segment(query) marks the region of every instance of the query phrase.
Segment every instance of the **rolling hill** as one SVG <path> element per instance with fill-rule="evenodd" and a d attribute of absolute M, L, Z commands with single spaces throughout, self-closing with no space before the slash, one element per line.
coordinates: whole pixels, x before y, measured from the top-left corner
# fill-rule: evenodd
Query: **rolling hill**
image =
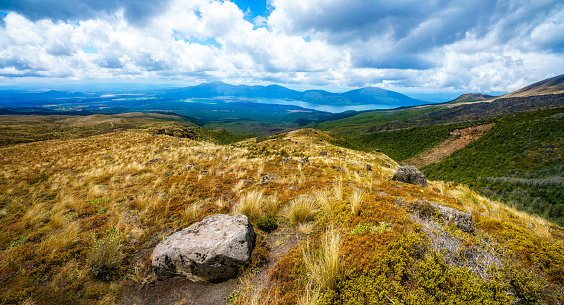
<path fill-rule="evenodd" d="M 490 100 L 495 98 L 495 96 L 488 95 L 479 93 L 466 93 L 468 94 L 464 94 L 449 102 L 448 103 L 456 104 L 459 103 L 463 103 L 474 102 Z"/>
<path fill-rule="evenodd" d="M 552 223 L 480 196 L 462 184 L 429 181 L 426 187 L 389 180 L 398 164 L 382 153 L 367 153 L 334 146 L 341 138 L 328 132 L 309 129 L 297 130 L 258 142 L 253 139 L 226 145 L 154 132 L 167 127 L 157 126 L 148 130 L 133 129 L 77 139 L 50 140 L 2 147 L 0 166 L 0 304 L 258 304 L 326 304 L 445 303 L 556 304 L 564 301 L 564 230 Z M 178 276 L 162 281 L 157 280 L 151 266 L 151 257 L 157 243 L 173 233 L 198 222 L 208 215 L 242 213 L 249 218 L 256 234 L 255 247 L 250 261 L 235 279 L 222 282 L 195 283 Z M 469 217 L 472 230 L 464 229 L 443 217 L 444 210 Z"/>

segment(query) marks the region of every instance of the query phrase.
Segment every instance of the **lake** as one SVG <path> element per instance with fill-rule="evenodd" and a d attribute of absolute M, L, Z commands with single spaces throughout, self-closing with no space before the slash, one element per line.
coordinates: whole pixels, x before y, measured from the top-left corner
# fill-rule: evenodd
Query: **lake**
<path fill-rule="evenodd" d="M 378 110 L 393 109 L 403 106 L 401 105 L 377 104 L 358 105 L 344 106 L 322 105 L 316 104 L 300 101 L 293 100 L 275 99 L 271 99 L 259 98 L 255 100 L 258 103 L 267 104 L 290 105 L 296 106 L 308 109 L 333 113 L 339 113 L 347 111 L 355 111 Z"/>

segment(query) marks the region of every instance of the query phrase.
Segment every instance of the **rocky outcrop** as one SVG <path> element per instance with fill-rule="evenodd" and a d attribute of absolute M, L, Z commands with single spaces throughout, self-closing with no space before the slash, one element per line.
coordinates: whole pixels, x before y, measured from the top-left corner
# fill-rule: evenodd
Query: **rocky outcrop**
<path fill-rule="evenodd" d="M 436 203 L 432 202 L 429 202 L 429 205 L 435 210 L 438 215 L 439 220 L 448 225 L 453 225 L 459 229 L 466 232 L 471 233 L 475 231 L 475 226 L 474 226 L 471 213 Z"/>
<path fill-rule="evenodd" d="M 418 185 L 423 187 L 427 187 L 427 182 L 425 177 L 423 173 L 418 170 L 415 166 L 411 165 L 407 165 L 399 168 L 391 179 L 393 181 L 398 181 Z"/>
<path fill-rule="evenodd" d="M 255 233 L 247 217 L 240 214 L 233 216 L 222 214 L 207 216 L 200 222 L 173 234 L 157 245 L 153 252 L 152 267 L 159 281 L 177 275 L 182 275 L 193 281 L 219 281 L 235 277 L 243 265 L 250 260 L 255 241 Z"/>
<path fill-rule="evenodd" d="M 434 219 L 447 225 L 451 225 L 465 232 L 472 233 L 476 230 L 473 221 L 471 213 L 433 202 L 427 201 L 421 201 L 407 202 L 402 199 L 399 200 L 396 200 L 394 204 L 404 208 L 410 213 L 415 214 L 424 219 Z"/>

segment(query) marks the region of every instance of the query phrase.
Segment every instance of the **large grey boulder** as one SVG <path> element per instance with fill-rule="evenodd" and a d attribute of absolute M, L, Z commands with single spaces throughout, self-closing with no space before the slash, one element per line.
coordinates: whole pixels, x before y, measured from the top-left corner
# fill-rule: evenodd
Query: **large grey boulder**
<path fill-rule="evenodd" d="M 250 260 L 255 241 L 255 233 L 247 217 L 240 214 L 232 216 L 221 214 L 207 216 L 200 222 L 173 234 L 159 243 L 153 251 L 152 267 L 159 281 L 177 275 L 182 275 L 193 281 L 219 281 L 235 277 L 243 265 Z"/>
<path fill-rule="evenodd" d="M 391 179 L 393 181 L 398 181 L 418 185 L 423 187 L 427 187 L 427 182 L 425 177 L 423 173 L 418 170 L 415 166 L 411 165 L 407 165 L 399 168 Z"/>

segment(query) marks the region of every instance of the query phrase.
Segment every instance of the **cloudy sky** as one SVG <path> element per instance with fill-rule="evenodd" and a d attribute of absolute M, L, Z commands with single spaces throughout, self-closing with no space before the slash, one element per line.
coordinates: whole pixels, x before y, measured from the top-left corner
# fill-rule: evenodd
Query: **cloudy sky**
<path fill-rule="evenodd" d="M 373 85 L 390 89 L 439 90 L 461 90 L 471 92 L 508 92 L 539 80 L 564 73 L 564 1 L 560 0 L 335 0 L 158 0 L 0 0 L 0 83 L 80 81 L 179 82 L 190 84 L 218 80 L 236 84 L 258 84 L 277 83 L 298 86 L 357 87 Z"/>

